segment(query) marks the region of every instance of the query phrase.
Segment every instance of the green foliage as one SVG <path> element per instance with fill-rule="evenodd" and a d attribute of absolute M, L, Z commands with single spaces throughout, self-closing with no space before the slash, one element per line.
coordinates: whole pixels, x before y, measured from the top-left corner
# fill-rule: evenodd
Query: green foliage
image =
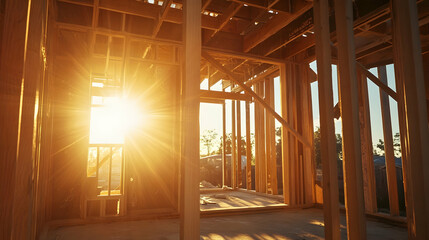
<path fill-rule="evenodd" d="M 398 133 L 396 133 L 393 138 L 393 143 L 394 153 L 395 157 L 401 157 L 401 149 L 400 138 L 400 134 Z M 384 153 L 385 149 L 384 142 L 382 139 L 379 139 L 377 144 L 375 145 L 373 150 L 374 154 L 374 155 L 383 156 L 384 156 L 385 152 Z"/>
<path fill-rule="evenodd" d="M 215 143 L 215 139 L 217 138 L 217 133 L 213 130 L 206 130 L 200 137 L 200 141 L 201 145 L 205 146 L 207 151 L 207 156 L 211 154 L 212 152 L 210 151 L 212 147 Z"/>
<path fill-rule="evenodd" d="M 319 167 L 320 167 L 322 163 L 321 160 L 321 139 L 320 128 L 317 128 L 313 135 L 314 137 L 314 142 L 315 156 L 316 166 Z M 337 158 L 338 160 L 342 160 L 343 159 L 342 148 L 342 137 L 340 134 L 336 134 L 336 148 Z"/>

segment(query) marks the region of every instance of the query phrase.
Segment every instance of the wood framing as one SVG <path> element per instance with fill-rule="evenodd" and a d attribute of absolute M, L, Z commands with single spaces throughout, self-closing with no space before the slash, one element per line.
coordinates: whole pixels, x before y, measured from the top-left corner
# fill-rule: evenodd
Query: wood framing
<path fill-rule="evenodd" d="M 387 182 L 389 198 L 389 207 L 391 215 L 395 216 L 399 215 L 398 191 L 397 184 L 396 167 L 394 151 L 393 143 L 392 130 L 391 115 L 389 99 L 388 95 L 380 89 L 380 97 L 382 120 L 383 127 L 384 145 L 384 149 L 386 170 Z M 378 74 L 379 78 L 383 83 L 387 85 L 387 75 L 386 66 L 381 66 L 377 68 L 378 70 Z"/>
<path fill-rule="evenodd" d="M 247 190 L 251 190 L 252 188 L 252 166 L 251 162 L 252 158 L 252 148 L 251 141 L 250 122 L 250 104 L 247 100 L 245 103 L 246 123 L 246 186 Z"/>
<path fill-rule="evenodd" d="M 227 186 L 227 168 L 226 157 L 227 159 L 226 152 L 226 107 L 225 100 L 222 104 L 222 186 Z"/>
<path fill-rule="evenodd" d="M 292 200 L 291 194 L 290 177 L 290 172 L 289 174 L 290 169 L 289 164 L 290 160 L 289 155 L 289 151 L 288 133 L 287 129 L 283 126 L 281 127 L 282 157 L 282 173 L 283 189 L 284 203 L 290 205 Z M 287 95 L 286 70 L 286 65 L 280 65 L 280 87 L 281 109 L 281 113 L 282 117 L 286 119 L 288 118 Z"/>
<path fill-rule="evenodd" d="M 237 155 L 238 157 L 237 150 L 236 128 L 237 127 L 236 116 L 236 101 L 232 99 L 231 104 L 231 131 L 231 182 L 231 186 L 233 189 L 237 187 Z"/>
<path fill-rule="evenodd" d="M 344 183 L 345 200 L 347 220 L 347 228 L 348 238 L 352 240 L 357 239 L 363 240 L 366 239 L 366 227 L 363 188 L 361 152 L 360 148 L 361 144 L 359 122 L 358 90 L 356 75 L 353 28 L 353 20 L 352 1 L 345 1 L 335 0 L 335 16 L 338 45 L 339 72 L 340 98 L 341 100 L 340 105 L 342 121 Z"/>
<path fill-rule="evenodd" d="M 201 2 L 192 2 L 184 1 L 184 26 L 183 30 L 184 40 L 184 51 L 183 90 L 183 145 L 181 175 L 181 206 L 180 239 L 185 240 L 196 240 L 200 238 L 200 223 L 199 218 L 200 214 L 199 171 L 199 103 L 200 60 L 201 56 L 200 52 L 201 46 L 201 17 L 200 13 L 201 9 Z"/>
<path fill-rule="evenodd" d="M 236 111 L 237 127 L 236 131 L 237 133 L 236 137 L 237 141 L 237 161 L 236 159 L 237 165 L 237 182 L 236 187 L 238 188 L 242 188 L 243 183 L 242 180 L 242 168 L 241 161 L 242 153 L 241 155 L 242 148 L 242 144 L 241 119 L 241 102 L 242 101 L 238 100 L 236 102 Z"/>
<path fill-rule="evenodd" d="M 429 237 L 429 221 L 427 217 L 429 212 L 429 177 L 427 173 L 429 170 L 429 163 L 424 159 L 429 159 L 429 137 L 427 113 L 422 60 L 421 55 L 421 45 L 419 35 L 419 29 L 417 19 L 417 12 L 416 3 L 410 0 L 406 1 L 391 0 L 391 14 L 393 26 L 393 39 L 395 62 L 395 75 L 397 79 L 398 101 L 400 120 L 402 125 L 401 138 L 403 157 L 404 178 L 406 193 L 408 230 L 408 234 L 409 239 L 424 239 Z"/>
<path fill-rule="evenodd" d="M 200 90 L 200 97 L 201 101 L 210 100 L 227 100 L 227 99 L 231 100 L 235 100 L 252 101 L 252 99 L 249 95 L 230 92 L 218 91 Z"/>
<path fill-rule="evenodd" d="M 257 101 L 261 104 L 283 125 L 288 129 L 291 134 L 292 134 L 305 145 L 310 148 L 310 145 L 304 137 L 297 132 L 273 109 L 259 96 L 240 80 L 239 81 L 240 78 L 236 76 L 228 70 L 226 69 L 214 59 L 207 53 L 203 51 L 201 55 L 215 67 L 230 77 L 230 79 L 240 86 L 242 89 L 250 95 Z"/>
<path fill-rule="evenodd" d="M 373 213 L 377 213 L 377 207 L 376 186 L 374 166 L 371 128 L 370 109 L 368 93 L 367 81 L 367 77 L 360 72 L 362 71 L 357 71 L 357 76 L 359 96 L 359 114 L 360 130 L 362 158 L 363 189 L 364 191 L 365 208 L 366 212 Z"/>

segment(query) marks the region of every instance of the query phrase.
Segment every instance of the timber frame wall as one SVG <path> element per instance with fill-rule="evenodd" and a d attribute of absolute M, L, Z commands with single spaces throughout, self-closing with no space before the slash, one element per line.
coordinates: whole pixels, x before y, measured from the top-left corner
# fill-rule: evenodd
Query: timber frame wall
<path fill-rule="evenodd" d="M 281 183 L 285 203 L 289 207 L 308 207 L 322 202 L 324 210 L 325 238 L 340 239 L 338 176 L 334 121 L 340 117 L 342 122 L 344 184 L 348 239 L 366 239 L 366 214 L 377 214 L 367 78 L 380 88 L 390 212 L 397 219 L 399 213 L 389 100 L 396 100 L 398 106 L 407 220 L 409 239 L 429 239 L 429 37 L 429 1 L 397 0 L 369 1 L 315 0 L 311 1 L 207 0 L 192 2 L 185 0 L 146 1 L 124 0 L 0 0 L 0 192 L 5 193 L 0 199 L 0 239 L 38 239 L 49 224 L 88 223 L 96 219 L 86 219 L 86 210 L 82 210 L 87 192 L 86 166 L 87 162 L 91 78 L 98 77 L 117 79 L 131 95 L 148 94 L 145 99 L 153 99 L 152 109 L 163 109 L 165 116 L 152 130 L 150 137 L 161 143 L 156 145 L 137 134 L 133 135 L 143 149 L 126 147 L 126 158 L 142 160 L 138 166 L 125 163 L 123 179 L 134 179 L 122 185 L 124 193 L 121 199 L 121 217 L 164 213 L 180 215 L 180 239 L 199 239 L 199 102 L 222 103 L 225 141 L 225 100 L 232 100 L 232 151 L 231 172 L 227 174 L 226 151 L 222 153 L 223 184 L 235 189 L 243 188 L 266 194 L 277 195 Z M 315 181 L 312 104 L 310 84 L 318 81 L 320 119 L 323 201 Z M 277 182 L 274 120 L 281 122 L 282 182 Z M 250 117 L 251 105 L 255 113 L 255 189 L 251 184 Z M 339 103 L 333 106 L 332 64 L 338 65 Z M 278 75 L 280 79 L 281 112 L 274 111 L 274 80 Z M 245 132 L 247 137 L 245 176 L 241 176 L 241 136 Z M 385 65 L 394 63 L 396 91 L 388 86 Z M 200 84 L 206 77 L 210 87 L 220 82 L 224 91 L 200 90 Z M 141 157 L 144 147 L 156 149 L 157 154 Z M 317 74 L 310 69 L 309 63 L 317 59 Z M 378 67 L 378 78 L 367 69 Z M 240 124 L 243 117 L 247 120 L 245 130 Z M 240 113 L 244 100 L 245 116 Z M 154 81 L 139 81 L 145 77 Z M 156 159 L 157 165 L 146 159 Z"/>

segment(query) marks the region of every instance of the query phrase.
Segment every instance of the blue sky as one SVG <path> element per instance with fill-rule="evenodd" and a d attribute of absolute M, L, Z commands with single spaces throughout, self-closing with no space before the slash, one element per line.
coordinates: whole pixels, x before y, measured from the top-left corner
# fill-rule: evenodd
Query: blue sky
<path fill-rule="evenodd" d="M 377 143 L 379 139 L 383 139 L 383 131 L 381 113 L 379 88 L 367 78 L 368 84 L 368 91 L 370 107 L 371 125 L 373 144 Z M 219 104 L 215 104 L 201 103 L 200 108 L 200 133 L 203 135 L 204 131 L 214 129 L 220 137 L 222 133 L 222 106 Z M 313 111 L 314 128 L 319 127 L 318 94 L 318 82 L 311 83 L 311 88 Z M 396 101 L 390 98 L 390 102 L 392 125 L 392 134 L 399 132 L 398 121 L 397 105 Z M 337 65 L 333 65 L 332 68 L 333 89 L 334 97 L 333 95 L 334 105 L 338 102 Z M 275 108 L 278 113 L 280 113 L 280 82 L 278 77 L 274 79 L 275 97 Z M 396 90 L 393 65 L 388 65 L 387 68 L 388 82 L 388 86 L 394 90 Z M 227 127 L 227 133 L 231 131 L 231 101 L 226 100 L 226 105 L 227 111 L 226 115 Z M 245 107 L 244 102 L 241 103 L 242 121 L 242 135 L 245 136 Z M 251 132 L 254 133 L 254 106 L 252 103 L 250 108 L 251 116 Z M 335 119 L 336 133 L 341 134 L 341 121 Z M 310 67 L 317 73 L 316 62 L 311 62 Z M 207 89 L 207 81 L 203 81 L 201 85 L 201 89 Z M 220 83 L 211 88 L 211 90 L 221 90 Z M 378 76 L 376 68 L 370 69 L 370 71 L 376 76 Z M 276 127 L 280 126 L 280 123 L 276 121 Z"/>

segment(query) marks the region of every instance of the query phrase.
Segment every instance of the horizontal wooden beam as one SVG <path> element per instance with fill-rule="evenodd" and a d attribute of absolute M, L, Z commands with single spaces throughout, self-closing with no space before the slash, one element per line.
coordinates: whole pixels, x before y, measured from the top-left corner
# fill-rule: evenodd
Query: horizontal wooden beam
<path fill-rule="evenodd" d="M 264 106 L 264 108 L 272 114 L 286 129 L 300 141 L 302 142 L 304 146 L 311 147 L 313 146 L 299 133 L 290 126 L 285 119 L 284 119 L 267 103 L 257 94 L 249 87 L 237 76 L 224 67 L 205 51 L 201 51 L 201 56 L 204 58 L 216 68 L 225 74 L 229 77 L 231 81 L 233 81 L 238 85 L 243 88 L 244 91 L 250 95 L 257 101 Z"/>
<path fill-rule="evenodd" d="M 202 50 L 203 50 L 208 53 L 213 53 L 217 55 L 221 55 L 223 56 L 241 59 L 254 61 L 264 63 L 266 63 L 278 65 L 282 64 L 286 61 L 284 59 L 274 58 L 261 56 L 253 54 L 240 52 L 224 50 L 211 47 L 204 47 L 203 45 Z"/>
<path fill-rule="evenodd" d="M 158 19 L 158 14 L 161 10 L 162 6 L 147 3 L 133 0 L 99 0 L 99 8 L 101 9 L 123 13 L 138 16 L 154 19 Z M 169 22 L 182 24 L 183 20 L 183 14 L 182 10 L 174 8 L 169 8 L 168 12 L 165 16 L 164 21 Z M 201 15 L 201 27 L 208 29 L 215 30 L 219 28 L 220 24 L 219 20 L 217 18 L 205 15 Z M 77 0 L 58 0 L 65 2 L 81 5 L 87 5 L 89 4 L 83 4 Z M 91 4 L 88 6 L 93 6 Z"/>
<path fill-rule="evenodd" d="M 279 71 L 279 67 L 277 66 L 272 66 L 272 67 L 268 69 L 264 72 L 260 74 L 256 77 L 252 79 L 245 82 L 245 86 L 246 84 L 249 88 L 250 87 L 256 83 L 262 81 L 267 77 Z M 232 88 L 232 92 L 240 92 L 244 90 L 239 86 L 238 86 L 233 89 Z"/>
<path fill-rule="evenodd" d="M 252 97 L 251 96 L 247 94 L 243 94 L 231 92 L 214 91 L 204 90 L 200 90 L 200 99 L 208 99 L 227 100 L 225 99 L 233 100 L 248 101 L 252 101 Z"/>

